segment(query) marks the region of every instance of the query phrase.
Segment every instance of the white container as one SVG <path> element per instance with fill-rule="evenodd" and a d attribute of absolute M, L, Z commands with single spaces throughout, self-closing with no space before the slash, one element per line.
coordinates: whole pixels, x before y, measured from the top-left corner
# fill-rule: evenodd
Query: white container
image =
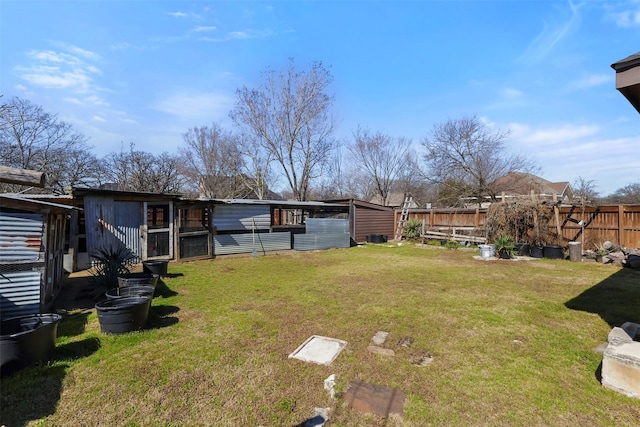
<path fill-rule="evenodd" d="M 478 246 L 480 250 L 480 254 L 481 258 L 488 258 L 495 257 L 496 254 L 495 245 L 491 244 L 484 244 Z"/>

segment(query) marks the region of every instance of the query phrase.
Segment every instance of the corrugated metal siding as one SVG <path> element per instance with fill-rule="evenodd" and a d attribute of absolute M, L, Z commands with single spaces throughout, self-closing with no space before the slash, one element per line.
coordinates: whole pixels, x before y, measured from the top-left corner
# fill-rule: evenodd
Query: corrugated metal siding
<path fill-rule="evenodd" d="M 306 221 L 306 234 L 298 234 L 294 235 L 294 250 L 309 250 L 335 248 L 346 248 L 350 247 L 349 219 L 344 219 L 308 218 Z"/>
<path fill-rule="evenodd" d="M 230 234 L 218 235 L 214 236 L 214 251 L 215 255 L 222 255 L 246 253 L 251 253 L 254 249 L 259 252 L 273 251 L 278 250 L 291 250 L 291 232 L 275 232 L 273 233 L 256 233 Z"/>
<path fill-rule="evenodd" d="M 36 314 L 40 312 L 40 293 L 42 271 L 23 271 L 1 272 L 0 277 L 0 311 L 2 319 L 18 316 Z"/>
<path fill-rule="evenodd" d="M 3 319 L 21 315 L 36 314 L 40 312 L 41 292 L 45 270 L 45 254 L 43 244 L 44 226 L 45 216 L 41 214 L 0 212 L 0 315 Z"/>
<path fill-rule="evenodd" d="M 294 249 L 300 251 L 321 249 L 338 248 L 350 248 L 350 238 L 349 234 L 296 234 L 294 237 Z"/>
<path fill-rule="evenodd" d="M 255 230 L 269 230 L 271 225 L 270 207 L 267 205 L 247 205 L 219 204 L 214 207 L 212 219 L 212 224 L 219 231 L 240 231 L 247 230 L 252 231 L 255 224 Z"/>
<path fill-rule="evenodd" d="M 355 205 L 355 230 L 356 230 L 354 238 L 356 242 L 366 242 L 366 235 L 375 234 L 387 235 L 391 239 L 393 239 L 395 226 L 394 221 L 394 210 L 381 210 L 371 209 Z"/>
<path fill-rule="evenodd" d="M 38 261 L 43 255 L 42 238 L 44 226 L 44 215 L 40 214 L 0 212 L 0 249 L 0 262 L 17 261 Z"/>
<path fill-rule="evenodd" d="M 142 255 L 140 233 L 141 202 L 132 202 L 114 201 L 108 197 L 86 196 L 84 200 L 87 242 L 87 249 L 90 254 L 101 248 L 109 247 L 118 241 L 123 243 L 140 259 Z"/>
<path fill-rule="evenodd" d="M 306 223 L 306 234 L 349 234 L 349 223 L 348 219 L 313 218 L 307 218 Z"/>

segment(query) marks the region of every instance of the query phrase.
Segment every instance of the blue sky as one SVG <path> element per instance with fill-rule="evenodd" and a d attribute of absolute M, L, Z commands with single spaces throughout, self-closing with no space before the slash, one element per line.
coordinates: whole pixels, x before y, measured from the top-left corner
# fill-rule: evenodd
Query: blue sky
<path fill-rule="evenodd" d="M 640 1 L 342 1 L 157 1 L 135 0 L 54 1 L 2 0 L 0 4 L 0 92 L 6 99 L 16 95 L 43 107 L 87 136 L 98 157 L 135 143 L 136 148 L 154 153 L 176 152 L 187 129 L 217 122 L 230 129 L 229 111 L 233 108 L 236 88 L 256 85 L 266 67 L 281 69 L 292 57 L 300 68 L 319 60 L 332 70 L 339 138 L 348 138 L 358 125 L 395 136 L 411 137 L 417 146 L 437 122 L 474 114 L 496 129 L 512 131 L 506 144 L 515 152 L 532 156 L 541 168 L 539 175 L 551 181 L 574 181 L 578 176 L 595 181 L 602 196 L 640 179 L 640 116 L 615 88 L 615 73 L 609 65 L 640 50 Z"/>

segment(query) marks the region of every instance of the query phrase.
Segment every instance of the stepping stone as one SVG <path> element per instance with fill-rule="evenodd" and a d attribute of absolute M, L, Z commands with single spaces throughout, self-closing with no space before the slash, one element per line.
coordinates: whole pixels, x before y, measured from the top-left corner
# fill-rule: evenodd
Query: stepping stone
<path fill-rule="evenodd" d="M 386 349 L 381 347 L 375 346 L 368 346 L 367 348 L 370 353 L 386 356 L 395 356 L 395 352 L 391 349 Z"/>
<path fill-rule="evenodd" d="M 378 331 L 373 337 L 371 341 L 377 346 L 382 346 L 385 342 L 389 334 L 389 332 L 382 331 Z"/>
<path fill-rule="evenodd" d="M 354 409 L 362 413 L 372 413 L 381 417 L 386 418 L 393 414 L 403 417 L 404 413 L 404 403 L 406 399 L 406 394 L 396 388 L 385 387 L 367 383 L 357 379 L 353 379 L 349 384 L 345 396 L 345 401 Z"/>

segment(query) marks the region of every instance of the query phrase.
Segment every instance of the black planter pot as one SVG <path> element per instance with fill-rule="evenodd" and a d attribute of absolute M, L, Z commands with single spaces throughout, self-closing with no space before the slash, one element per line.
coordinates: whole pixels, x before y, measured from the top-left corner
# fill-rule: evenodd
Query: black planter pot
<path fill-rule="evenodd" d="M 536 258 L 543 258 L 544 255 L 543 248 L 542 246 L 530 246 L 530 251 L 529 249 L 530 255 L 531 257 Z"/>
<path fill-rule="evenodd" d="M 105 293 L 107 299 L 113 299 L 132 296 L 137 296 L 148 297 L 153 298 L 155 290 L 154 286 L 140 285 L 132 285 L 120 287 L 110 290 Z"/>
<path fill-rule="evenodd" d="M 386 236 L 378 234 L 372 234 L 367 236 L 367 242 L 374 243 L 382 243 L 386 242 Z"/>
<path fill-rule="evenodd" d="M 503 250 L 499 250 L 498 253 L 500 259 L 510 259 L 511 257 L 511 255 L 509 251 L 507 250 L 501 249 Z"/>
<path fill-rule="evenodd" d="M 118 286 L 123 287 L 121 286 L 145 285 L 155 287 L 158 281 L 159 275 L 150 273 L 131 273 L 118 276 Z"/>
<path fill-rule="evenodd" d="M 168 260 L 148 260 L 142 262 L 143 266 L 143 271 L 146 273 L 156 274 L 160 276 L 166 276 L 168 268 Z"/>
<path fill-rule="evenodd" d="M 563 249 L 561 246 L 551 245 L 547 245 L 543 247 L 543 254 L 545 258 L 552 259 L 564 259 L 564 254 Z"/>
<path fill-rule="evenodd" d="M 43 363 L 50 360 L 55 348 L 55 341 L 57 334 L 57 326 L 62 316 L 55 314 L 35 314 L 7 319 L 1 322 L 0 327 L 0 371 L 4 374 L 21 368 L 31 363 Z"/>
<path fill-rule="evenodd" d="M 148 317 L 151 301 L 151 297 L 133 296 L 110 299 L 97 303 L 95 307 L 97 311 L 101 330 L 104 333 L 121 334 L 141 329 L 146 325 Z"/>
<path fill-rule="evenodd" d="M 515 253 L 521 256 L 530 256 L 530 245 L 526 243 L 517 243 L 515 246 Z"/>

